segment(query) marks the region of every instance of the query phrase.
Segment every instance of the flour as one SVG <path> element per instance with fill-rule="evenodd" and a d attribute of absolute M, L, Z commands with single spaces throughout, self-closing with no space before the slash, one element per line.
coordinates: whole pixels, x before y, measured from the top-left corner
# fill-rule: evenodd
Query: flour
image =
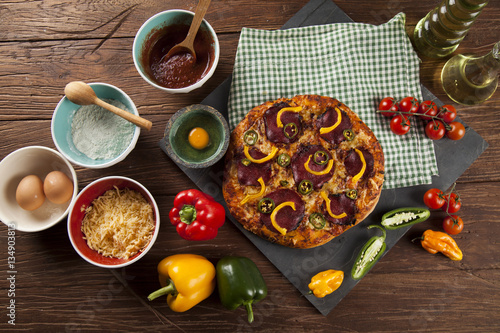
<path fill-rule="evenodd" d="M 81 152 L 90 158 L 95 160 L 102 159 L 110 159 L 116 157 L 126 149 L 130 143 L 134 134 L 135 125 L 107 110 L 97 105 L 86 105 L 80 107 L 75 113 L 72 120 L 72 137 L 75 147 Z M 108 99 L 102 99 L 106 102 L 117 107 L 128 111 L 122 103 L 116 100 Z"/>

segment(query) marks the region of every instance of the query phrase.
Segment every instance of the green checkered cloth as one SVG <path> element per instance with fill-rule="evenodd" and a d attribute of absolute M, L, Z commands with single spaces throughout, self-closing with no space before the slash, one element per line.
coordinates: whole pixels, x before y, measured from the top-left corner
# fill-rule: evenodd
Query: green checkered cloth
<path fill-rule="evenodd" d="M 340 23 L 272 31 L 243 28 L 238 45 L 228 105 L 230 128 L 234 128 L 253 107 L 270 100 L 304 94 L 316 94 L 336 98 L 353 110 L 372 130 L 380 141 L 384 151 L 386 169 L 384 188 L 395 188 L 432 183 L 431 176 L 438 174 L 433 142 L 425 137 L 423 121 L 412 118 L 413 128 L 404 136 L 393 135 L 389 128 L 390 119 L 375 112 L 381 99 L 390 95 L 399 100 L 406 96 L 413 96 L 422 101 L 419 79 L 419 60 L 405 32 L 405 13 L 400 13 L 388 22 L 379 26 L 357 23 Z"/>

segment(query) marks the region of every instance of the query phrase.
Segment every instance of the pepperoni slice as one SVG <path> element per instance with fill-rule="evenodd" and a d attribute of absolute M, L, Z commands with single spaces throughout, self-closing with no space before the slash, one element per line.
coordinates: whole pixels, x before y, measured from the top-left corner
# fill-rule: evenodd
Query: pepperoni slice
<path fill-rule="evenodd" d="M 312 182 L 315 189 L 321 188 L 323 184 L 332 178 L 334 171 L 334 165 L 328 173 L 320 175 L 316 175 L 309 172 L 305 167 L 305 163 L 309 160 L 308 165 L 311 171 L 320 172 L 328 168 L 328 163 L 322 164 L 316 164 L 314 161 L 314 154 L 319 151 L 324 151 L 330 160 L 332 157 L 329 152 L 320 145 L 311 145 L 307 146 L 300 146 L 296 153 L 292 158 L 292 172 L 296 184 L 300 184 L 301 180 L 308 180 Z"/>
<path fill-rule="evenodd" d="M 270 193 L 265 197 L 273 200 L 275 204 L 275 208 L 284 202 L 293 202 L 295 205 L 295 211 L 289 206 L 280 209 L 276 215 L 276 222 L 280 227 L 285 229 L 289 232 L 297 228 L 304 216 L 305 212 L 305 205 L 298 193 L 289 189 L 279 189 Z M 271 219 L 271 214 L 265 214 L 261 213 L 261 220 L 269 230 L 279 233 L 272 224 Z"/>
<path fill-rule="evenodd" d="M 350 176 L 354 176 L 360 172 L 362 168 L 363 164 L 358 153 L 353 149 L 351 149 L 344 160 L 344 164 L 347 172 Z M 366 169 L 361 178 L 373 176 L 374 164 L 374 159 L 371 153 L 366 150 L 367 149 L 359 148 L 365 160 L 366 165 Z"/>
<path fill-rule="evenodd" d="M 355 200 L 351 199 L 344 194 L 331 194 L 327 197 L 330 199 L 330 208 L 333 214 L 340 215 L 345 212 L 346 216 L 340 219 L 330 216 L 325 207 L 325 216 L 327 220 L 335 224 L 346 225 L 352 225 L 355 221 L 354 217 L 355 213 Z"/>
<path fill-rule="evenodd" d="M 289 107 L 289 104 L 282 102 L 271 107 L 264 113 L 264 117 L 266 130 L 266 135 L 269 141 L 276 143 L 290 143 L 294 142 L 299 138 L 301 131 L 301 117 L 299 113 L 291 111 L 286 111 L 280 116 L 283 127 L 278 127 L 277 118 L 278 113 L 282 108 Z"/>
<path fill-rule="evenodd" d="M 272 173 L 272 160 L 262 163 L 252 163 L 247 160 L 242 152 L 238 157 L 238 165 L 237 172 L 238 180 L 241 185 L 252 186 L 260 186 L 258 179 L 262 176 L 264 183 L 268 183 L 271 177 Z M 249 151 L 250 156 L 256 159 L 260 159 L 268 156 L 256 148 L 251 148 Z"/>
<path fill-rule="evenodd" d="M 347 139 L 344 137 L 344 130 L 351 129 L 352 125 L 350 120 L 344 111 L 339 109 L 341 116 L 341 121 L 332 131 L 325 133 L 319 135 L 328 142 L 336 145 Z M 327 128 L 333 126 L 338 120 L 338 113 L 335 108 L 329 107 L 323 114 L 318 117 L 317 124 L 317 129 L 323 128 Z"/>

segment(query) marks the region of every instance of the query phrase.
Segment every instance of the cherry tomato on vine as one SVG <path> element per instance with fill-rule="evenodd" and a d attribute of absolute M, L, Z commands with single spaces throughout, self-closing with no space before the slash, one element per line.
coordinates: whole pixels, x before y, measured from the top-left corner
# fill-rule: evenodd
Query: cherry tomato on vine
<path fill-rule="evenodd" d="M 437 108 L 436 104 L 432 101 L 427 100 L 425 101 L 424 101 L 420 104 L 417 112 L 419 113 L 420 118 L 425 120 L 429 120 L 433 119 L 429 116 L 436 116 L 437 114 Z"/>
<path fill-rule="evenodd" d="M 399 101 L 398 107 L 401 112 L 406 112 L 415 113 L 417 112 L 419 107 L 419 103 L 417 99 L 413 97 L 406 97 Z"/>
<path fill-rule="evenodd" d="M 442 207 L 445 203 L 444 193 L 441 190 L 436 188 L 432 188 L 427 191 L 424 195 L 423 200 L 425 205 L 430 209 L 438 209 Z"/>
<path fill-rule="evenodd" d="M 462 203 L 460 198 L 458 194 L 452 192 L 449 196 L 445 194 L 445 204 L 441 207 L 443 211 L 445 211 L 450 214 L 458 212 L 460 210 Z"/>
<path fill-rule="evenodd" d="M 443 221 L 443 228 L 445 232 L 451 235 L 456 235 L 460 233 L 463 229 L 464 226 L 463 221 L 459 216 L 455 215 L 451 215 L 446 217 Z"/>
<path fill-rule="evenodd" d="M 384 97 L 379 104 L 378 110 L 383 111 L 392 111 L 390 112 L 381 112 L 381 114 L 387 117 L 391 117 L 395 115 L 395 114 L 398 110 L 398 105 L 396 101 L 393 97 Z"/>
<path fill-rule="evenodd" d="M 464 125 L 459 122 L 452 122 L 448 125 L 452 128 L 448 130 L 447 129 L 446 136 L 452 140 L 459 140 L 463 138 L 465 134 L 465 129 Z"/>
<path fill-rule="evenodd" d="M 407 133 L 410 130 L 411 126 L 410 121 L 408 117 L 404 115 L 396 115 L 391 119 L 390 126 L 391 131 L 395 134 L 399 135 L 403 135 Z"/>
<path fill-rule="evenodd" d="M 455 107 L 451 105 L 443 105 L 438 109 L 438 113 L 437 116 L 443 121 L 448 124 L 454 121 L 457 115 L 457 112 Z"/>
<path fill-rule="evenodd" d="M 444 137 L 444 136 L 446 132 L 445 126 L 442 121 L 436 120 L 432 121 L 429 121 L 425 128 L 425 132 L 428 138 L 432 139 L 433 140 L 438 140 Z"/>

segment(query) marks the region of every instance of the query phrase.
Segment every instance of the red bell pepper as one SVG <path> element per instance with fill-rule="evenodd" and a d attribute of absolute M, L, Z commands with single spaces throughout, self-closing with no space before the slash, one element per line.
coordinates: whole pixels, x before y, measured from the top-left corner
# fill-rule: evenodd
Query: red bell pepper
<path fill-rule="evenodd" d="M 208 240 L 216 237 L 218 230 L 225 222 L 225 211 L 222 205 L 217 202 L 209 195 L 195 189 L 190 189 L 178 193 L 174 200 L 174 205 L 169 214 L 170 221 L 175 226 L 178 233 L 181 237 L 187 240 Z"/>

